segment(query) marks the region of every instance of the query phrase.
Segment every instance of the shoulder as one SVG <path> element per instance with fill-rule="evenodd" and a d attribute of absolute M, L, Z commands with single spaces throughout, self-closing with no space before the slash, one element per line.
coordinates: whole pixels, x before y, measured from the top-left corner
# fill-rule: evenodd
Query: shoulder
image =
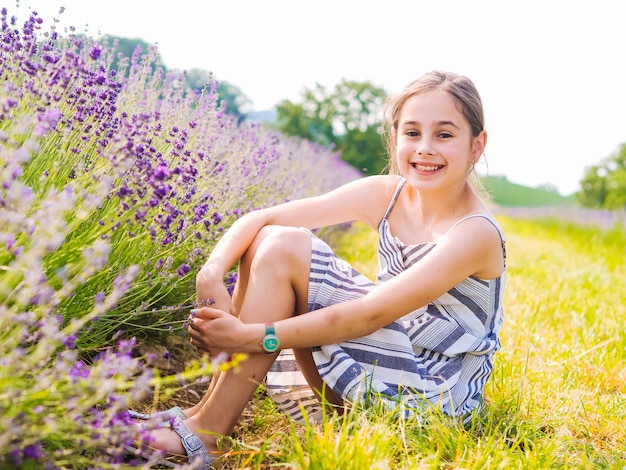
<path fill-rule="evenodd" d="M 371 190 L 375 190 L 378 197 L 382 194 L 387 194 L 391 197 L 400 183 L 404 179 L 400 176 L 394 175 L 376 175 L 365 177 L 359 180 L 362 186 Z"/>
<path fill-rule="evenodd" d="M 375 175 L 361 178 L 348 183 L 340 187 L 332 192 L 339 192 L 356 196 L 357 198 L 372 199 L 387 199 L 393 196 L 396 189 L 402 180 L 401 177 L 393 175 Z"/>
<path fill-rule="evenodd" d="M 495 218 L 489 213 L 471 215 L 463 218 L 453 225 L 444 237 L 446 243 L 466 253 L 475 263 L 477 270 L 473 275 L 485 279 L 498 277 L 502 272 L 505 263 L 504 240 L 503 234 Z"/>
<path fill-rule="evenodd" d="M 345 185 L 334 192 L 333 201 L 340 202 L 343 207 L 353 207 L 355 212 L 359 214 L 359 219 L 375 229 L 387 208 L 389 203 L 402 179 L 401 177 L 393 175 L 375 175 L 358 179 Z"/>
<path fill-rule="evenodd" d="M 504 239 L 503 232 L 495 217 L 489 211 L 480 211 L 482 212 L 467 215 L 461 218 L 452 225 L 448 231 L 448 232 L 459 236 L 459 232 L 468 232 L 479 233 L 487 237 L 495 235 L 497 239 Z"/>

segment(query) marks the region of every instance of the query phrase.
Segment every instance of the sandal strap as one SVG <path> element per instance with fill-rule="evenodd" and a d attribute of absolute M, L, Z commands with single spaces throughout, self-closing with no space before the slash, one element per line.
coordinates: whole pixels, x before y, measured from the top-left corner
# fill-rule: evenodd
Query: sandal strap
<path fill-rule="evenodd" d="M 198 436 L 191 432 L 180 418 L 175 417 L 170 421 L 171 429 L 174 430 L 181 438 L 181 442 L 187 454 L 189 464 L 198 460 L 203 464 L 197 469 L 204 470 L 210 470 L 216 461 L 215 456 L 211 456 Z"/>
<path fill-rule="evenodd" d="M 153 420 L 160 419 L 164 421 L 167 421 L 173 417 L 177 417 L 183 419 L 187 419 L 187 416 L 182 409 L 178 405 L 163 411 L 158 411 L 150 414 L 146 413 L 139 413 L 135 411 L 131 410 L 127 411 L 132 419 L 148 420 Z"/>
<path fill-rule="evenodd" d="M 174 418 L 179 418 L 182 420 L 187 419 L 188 417 L 182 409 L 178 406 L 175 406 L 171 408 L 160 413 L 157 413 L 158 416 L 167 416 L 167 419 Z"/>

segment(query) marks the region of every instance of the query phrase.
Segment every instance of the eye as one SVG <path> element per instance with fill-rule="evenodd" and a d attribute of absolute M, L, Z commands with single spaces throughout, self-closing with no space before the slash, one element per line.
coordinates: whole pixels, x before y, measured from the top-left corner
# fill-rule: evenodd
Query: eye
<path fill-rule="evenodd" d="M 412 130 L 408 130 L 410 131 L 406 131 L 405 134 L 406 135 L 410 137 L 418 137 L 420 135 L 418 131 Z"/>
<path fill-rule="evenodd" d="M 454 137 L 453 136 L 450 132 L 444 131 L 443 131 L 438 134 L 438 135 L 440 138 L 447 139 Z"/>

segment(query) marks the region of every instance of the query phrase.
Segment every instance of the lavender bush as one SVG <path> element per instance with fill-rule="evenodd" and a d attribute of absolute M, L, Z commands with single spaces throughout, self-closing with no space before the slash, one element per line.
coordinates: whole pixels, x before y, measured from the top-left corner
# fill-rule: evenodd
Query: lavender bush
<path fill-rule="evenodd" d="M 250 122 L 240 126 L 218 105 L 215 81 L 208 77 L 205 90 L 196 92 L 183 88 L 184 75 L 166 72 L 157 62 L 157 50 L 139 51 L 112 71 L 113 51 L 91 39 L 73 33 L 61 38 L 54 25 L 43 33 L 43 20 L 34 12 L 20 29 L 4 7 L 1 12 L 0 53 L 0 221 L 0 466 L 43 467 L 105 466 L 120 461 L 129 440 L 127 408 L 131 401 L 148 395 L 155 384 L 182 379 L 189 380 L 210 372 L 215 365 L 201 360 L 176 377 L 156 378 L 150 357 L 137 357 L 134 337 L 140 332 L 181 330 L 194 294 L 193 283 L 198 266 L 203 263 L 219 236 L 237 217 L 256 208 L 322 192 L 361 175 L 341 161 L 337 155 L 304 141 L 285 137 Z"/>

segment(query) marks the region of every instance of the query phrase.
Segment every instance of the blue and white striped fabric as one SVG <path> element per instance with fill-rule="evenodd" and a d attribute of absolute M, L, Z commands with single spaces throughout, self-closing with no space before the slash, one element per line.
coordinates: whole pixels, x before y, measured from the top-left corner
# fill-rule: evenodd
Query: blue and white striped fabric
<path fill-rule="evenodd" d="M 400 404 L 408 414 L 433 406 L 451 416 L 462 417 L 481 406 L 484 387 L 493 369 L 493 355 L 500 348 L 499 333 L 503 320 L 502 301 L 505 279 L 505 272 L 498 279 L 487 280 L 470 277 L 433 302 L 366 336 L 337 344 L 325 345 L 313 349 L 313 356 L 323 380 L 338 394 L 348 401 L 359 402 L 376 400 L 394 409 Z M 339 302 L 360 297 L 376 287 L 374 283 L 335 255 L 327 244 L 312 235 L 313 249 L 308 308 L 310 312 Z M 387 219 L 405 181 L 402 180 L 379 227 L 379 271 L 376 282 L 382 283 L 399 274 L 423 257 L 435 246 L 435 242 L 407 246 L 391 234 Z M 277 362 L 268 375 L 268 386 L 277 389 L 281 386 L 281 360 Z M 496 222 L 490 214 L 476 214 L 468 217 L 485 217 L 495 226 L 502 238 L 502 246 L 505 251 L 504 235 Z M 282 361 L 284 367 L 290 361 Z"/>

